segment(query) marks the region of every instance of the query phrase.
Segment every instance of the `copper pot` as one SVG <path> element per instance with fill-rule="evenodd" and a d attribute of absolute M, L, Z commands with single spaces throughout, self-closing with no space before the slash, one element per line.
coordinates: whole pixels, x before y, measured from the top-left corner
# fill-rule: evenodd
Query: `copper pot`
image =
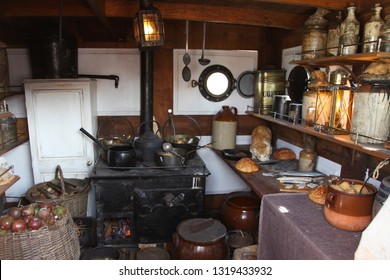
<path fill-rule="evenodd" d="M 228 230 L 241 230 L 251 234 L 253 238 L 257 239 L 258 221 L 259 217 L 260 203 L 260 198 L 251 192 L 240 191 L 228 194 L 223 205 L 221 209 L 221 219 L 222 223 L 226 226 Z"/>
<path fill-rule="evenodd" d="M 372 218 L 372 208 L 377 190 L 373 185 L 365 183 L 366 191 L 361 193 L 351 193 L 336 189 L 332 186 L 328 186 L 325 200 L 324 211 L 324 216 L 329 223 L 337 228 L 349 231 L 362 231 L 368 226 Z M 331 182 L 333 185 L 337 185 L 343 182 L 347 182 L 350 184 L 358 184 L 363 185 L 364 182 L 358 180 L 348 179 L 339 179 Z"/>
<path fill-rule="evenodd" d="M 218 221 L 214 219 L 196 218 L 184 220 L 177 226 L 177 230 L 173 237 L 176 259 L 181 260 L 224 260 L 229 258 L 229 251 L 227 241 L 227 235 L 226 227 Z"/>

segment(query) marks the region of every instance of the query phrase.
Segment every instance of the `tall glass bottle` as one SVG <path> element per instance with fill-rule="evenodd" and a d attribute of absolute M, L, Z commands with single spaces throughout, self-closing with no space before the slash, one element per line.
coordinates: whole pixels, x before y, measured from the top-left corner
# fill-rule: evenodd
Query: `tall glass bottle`
<path fill-rule="evenodd" d="M 340 55 L 346 55 L 355 54 L 357 50 L 357 45 L 359 41 L 359 34 L 360 22 L 356 19 L 355 12 L 356 9 L 355 4 L 352 3 L 347 9 L 347 16 L 341 24 L 341 34 L 339 44 L 343 46 Z"/>
<path fill-rule="evenodd" d="M 325 56 L 325 51 L 327 39 L 327 35 L 328 21 L 324 17 L 329 11 L 325 9 L 318 8 L 314 14 L 310 16 L 308 20 L 305 23 L 305 28 L 303 37 L 302 48 L 302 59 L 313 59 Z"/>
<path fill-rule="evenodd" d="M 385 22 L 382 26 L 380 30 L 380 34 L 379 37 L 381 40 L 380 51 L 385 52 L 390 52 L 390 15 L 387 15 L 385 18 Z"/>
<path fill-rule="evenodd" d="M 363 42 L 364 42 L 362 51 L 363 53 L 376 52 L 377 50 L 377 42 L 379 35 L 381 27 L 384 23 L 384 22 L 380 15 L 382 8 L 379 4 L 375 4 L 375 6 L 372 10 L 372 16 L 370 20 L 366 23 L 364 27 Z"/>
<path fill-rule="evenodd" d="M 327 51 L 327 55 L 330 56 L 337 56 L 338 54 L 338 50 L 340 35 L 341 31 L 342 13 L 343 12 L 339 11 L 336 17 L 336 20 L 329 23 L 327 38 L 327 47 L 326 45 Z"/>

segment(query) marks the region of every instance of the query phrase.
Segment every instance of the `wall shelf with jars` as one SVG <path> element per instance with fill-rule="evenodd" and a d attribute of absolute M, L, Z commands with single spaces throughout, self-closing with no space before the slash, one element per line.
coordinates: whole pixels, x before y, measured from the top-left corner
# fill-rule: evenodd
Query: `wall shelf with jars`
<path fill-rule="evenodd" d="M 273 115 L 262 115 L 256 112 L 250 107 L 248 107 L 247 114 L 265 121 L 276 124 L 282 127 L 286 127 L 291 128 L 300 132 L 311 135 L 324 140 L 338 144 L 342 146 L 350 148 L 354 150 L 362 152 L 366 154 L 371 155 L 380 159 L 385 159 L 390 157 L 390 150 L 385 148 L 383 144 L 367 144 L 359 143 L 351 138 L 350 134 L 330 134 L 326 131 L 321 128 L 309 127 L 298 122 L 294 123 L 288 120 L 278 118 Z"/>
<path fill-rule="evenodd" d="M 298 60 L 294 60 L 289 63 L 304 66 L 319 67 L 325 67 L 337 65 L 359 65 L 372 62 L 381 62 L 390 63 L 390 52 L 375 52 L 371 53 L 360 53 L 348 55 L 340 56 L 323 57 L 312 59 Z"/>

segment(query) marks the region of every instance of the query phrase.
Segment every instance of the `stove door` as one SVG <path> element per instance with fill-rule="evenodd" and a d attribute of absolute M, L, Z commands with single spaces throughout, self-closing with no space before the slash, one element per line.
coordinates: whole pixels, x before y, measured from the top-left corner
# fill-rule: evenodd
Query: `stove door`
<path fill-rule="evenodd" d="M 172 189 L 143 189 L 135 188 L 135 215 L 137 236 L 139 243 L 151 243 L 168 242 L 172 241 L 172 235 L 175 233 L 177 225 L 182 221 L 188 219 L 201 216 L 203 211 L 203 189 L 178 188 Z"/>

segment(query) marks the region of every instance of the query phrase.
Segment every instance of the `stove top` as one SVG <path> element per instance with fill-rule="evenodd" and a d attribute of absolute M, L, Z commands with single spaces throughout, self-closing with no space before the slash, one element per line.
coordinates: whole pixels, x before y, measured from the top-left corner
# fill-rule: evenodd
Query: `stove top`
<path fill-rule="evenodd" d="M 120 178 L 143 177 L 163 177 L 186 176 L 206 176 L 211 175 L 205 164 L 203 160 L 196 154 L 193 159 L 188 160 L 187 165 L 183 169 L 179 170 L 170 170 L 169 168 L 156 166 L 156 163 L 147 163 L 137 162 L 136 167 L 118 168 L 112 168 L 107 165 L 107 163 L 99 158 L 94 167 L 93 171 L 90 176 L 90 178 Z"/>

